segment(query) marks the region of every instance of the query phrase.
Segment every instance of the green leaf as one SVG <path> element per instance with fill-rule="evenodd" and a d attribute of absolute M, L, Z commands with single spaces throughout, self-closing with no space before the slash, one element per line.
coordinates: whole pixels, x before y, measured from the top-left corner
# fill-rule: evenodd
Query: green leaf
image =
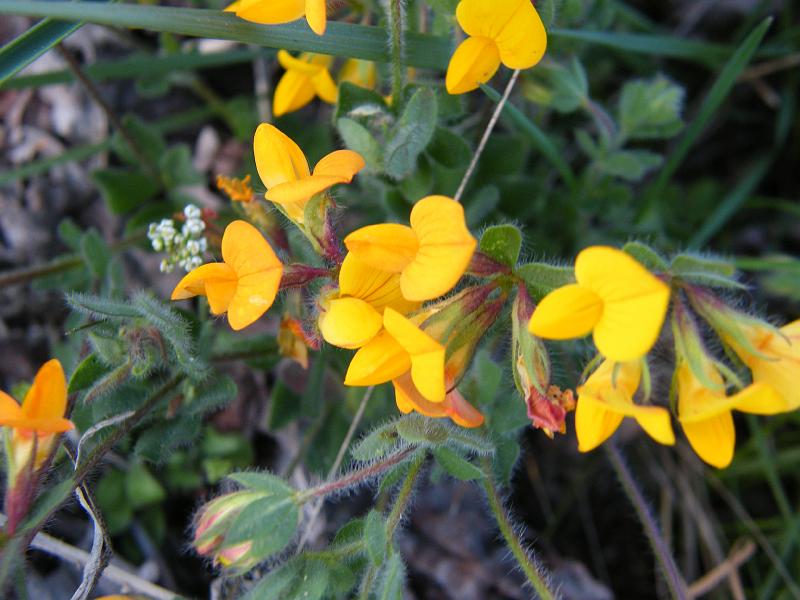
<path fill-rule="evenodd" d="M 126 115 L 121 119 L 127 133 L 133 140 L 141 151 L 151 160 L 153 164 L 157 164 L 166 151 L 166 145 L 162 133 L 153 125 L 147 123 L 134 115 Z M 141 157 L 131 148 L 127 139 L 117 131 L 112 138 L 112 146 L 116 154 L 124 161 L 136 168 L 141 168 Z M 121 5 L 115 5 L 114 10 L 118 9 Z"/>
<path fill-rule="evenodd" d="M 251 540 L 253 544 L 251 551 L 253 555 L 263 559 L 281 550 L 291 541 L 297 527 L 299 516 L 298 508 L 290 494 L 274 493 L 266 497 L 256 500 L 248 505 L 233 519 L 224 541 L 224 547 L 232 547 Z"/>
<path fill-rule="evenodd" d="M 201 431 L 201 420 L 196 417 L 179 417 L 168 420 L 156 422 L 143 431 L 137 440 L 134 449 L 134 453 L 141 458 L 155 464 L 163 464 L 169 457 L 169 452 L 180 446 L 188 446 L 196 441 Z"/>
<path fill-rule="evenodd" d="M 522 235 L 519 229 L 513 225 L 504 224 L 487 227 L 481 237 L 479 247 L 482 252 L 498 262 L 513 267 L 516 265 L 522 245 Z"/>
<path fill-rule="evenodd" d="M 500 201 L 500 192 L 496 185 L 487 185 L 470 194 L 464 199 L 465 211 L 465 215 L 467 222 L 470 227 L 477 227 L 483 224 L 484 220 L 494 212 Z"/>
<path fill-rule="evenodd" d="M 433 449 L 433 455 L 438 464 L 449 474 L 455 478 L 464 481 L 470 481 L 484 478 L 484 474 L 482 470 L 474 465 L 469 461 L 448 447 L 444 446 Z"/>
<path fill-rule="evenodd" d="M 277 431 L 284 427 L 296 419 L 301 416 L 301 405 L 299 395 L 290 388 L 282 381 L 278 379 L 272 389 L 269 404 L 269 410 L 267 418 L 267 426 L 270 431 Z"/>
<path fill-rule="evenodd" d="M 141 314 L 130 303 L 113 300 L 96 296 L 79 293 L 67 293 L 66 300 L 69 306 L 73 309 L 95 319 L 117 318 L 121 319 L 128 318 L 137 318 Z"/>
<path fill-rule="evenodd" d="M 532 262 L 523 265 L 517 268 L 516 272 L 525 282 L 529 292 L 534 300 L 538 302 L 542 298 L 550 292 L 555 289 L 574 282 L 574 269 L 571 267 L 557 266 L 545 263 Z"/>
<path fill-rule="evenodd" d="M 558 112 L 567 113 L 574 111 L 585 105 L 589 96 L 588 80 L 583 66 L 577 57 L 573 56 L 568 66 L 558 65 L 548 70 L 549 80 L 552 87 L 552 95 L 550 106 Z"/>
<path fill-rule="evenodd" d="M 379 112 L 388 112 L 386 104 L 382 96 L 373 90 L 368 89 L 346 81 L 339 84 L 338 97 L 336 107 L 333 117 L 335 123 L 341 118 L 347 117 L 352 118 L 356 116 L 350 113 L 362 113 L 367 111 L 370 113 Z"/>
<path fill-rule="evenodd" d="M 620 135 L 626 139 L 645 139 L 668 138 L 677 134 L 683 127 L 681 116 L 685 93 L 684 88 L 659 75 L 649 80 L 635 80 L 627 82 L 623 87 L 618 106 L 618 121 L 620 125 Z"/>
<path fill-rule="evenodd" d="M 59 222 L 58 227 L 58 236 L 70 249 L 76 252 L 80 252 L 80 242 L 83 235 L 83 230 L 80 229 L 70 217 L 66 217 Z"/>
<path fill-rule="evenodd" d="M 149 471 L 144 464 L 139 463 L 131 466 L 126 475 L 125 480 L 125 489 L 127 498 L 131 506 L 134 510 L 158 503 L 166 498 L 166 493 L 163 487 L 153 475 Z"/>
<path fill-rule="evenodd" d="M 448 429 L 446 425 L 435 419 L 428 418 L 421 415 L 413 413 L 402 417 L 396 422 L 396 429 L 398 434 L 406 441 L 413 444 L 417 444 L 429 442 L 436 443 L 444 442 L 448 437 Z"/>
<path fill-rule="evenodd" d="M 292 558 L 269 573 L 259 581 L 257 585 L 241 598 L 241 600 L 319 600 L 329 591 L 330 569 L 328 565 L 321 560 L 307 556 L 298 556 Z"/>
<path fill-rule="evenodd" d="M 622 251 L 630 255 L 650 271 L 663 272 L 667 271 L 668 265 L 664 258 L 659 255 L 656 251 L 649 246 L 641 242 L 632 241 L 627 243 L 622 247 Z"/>
<path fill-rule="evenodd" d="M 133 510 L 126 492 L 125 482 L 126 478 L 125 473 L 117 469 L 110 469 L 93 487 L 94 496 L 103 515 L 106 527 L 110 535 L 116 535 L 126 530 L 132 521 L 133 515 Z"/>
<path fill-rule="evenodd" d="M 459 135 L 443 127 L 436 127 L 433 137 L 426 150 L 429 156 L 446 168 L 453 168 L 466 167 L 472 156 L 472 152 L 468 143 Z"/>
<path fill-rule="evenodd" d="M 81 253 L 92 274 L 95 279 L 103 279 L 108 271 L 108 266 L 111 253 L 109 248 L 100 235 L 95 229 L 90 229 L 81 237 Z"/>
<path fill-rule="evenodd" d="M 734 263 L 717 258 L 688 254 L 678 254 L 671 262 L 669 269 L 673 275 L 689 282 L 714 287 L 735 288 L 742 289 L 746 287 L 735 280 L 736 268 Z"/>
<path fill-rule="evenodd" d="M 228 478 L 246 488 L 280 496 L 291 496 L 294 492 L 293 488 L 288 485 L 283 478 L 273 474 L 265 472 L 247 471 L 242 471 L 229 474 Z"/>
<path fill-rule="evenodd" d="M 645 177 L 648 173 L 662 164 L 664 158 L 660 155 L 646 150 L 618 150 L 599 156 L 592 165 L 600 172 L 623 179 L 627 181 L 636 182 Z"/>
<path fill-rule="evenodd" d="M 185 394 L 185 402 L 182 411 L 189 415 L 202 415 L 219 409 L 231 402 L 236 397 L 238 389 L 234 380 L 226 375 L 216 374 L 209 380 L 191 387 L 193 394 Z"/>
<path fill-rule="evenodd" d="M 377 597 L 380 600 L 403 600 L 406 574 L 405 573 L 405 566 L 399 553 L 392 551 L 379 575 L 379 581 Z"/>
<path fill-rule="evenodd" d="M 366 171 L 374 173 L 380 173 L 383 169 L 383 151 L 379 143 L 368 129 L 353 119 L 343 117 L 337 120 L 336 125 L 339 132 L 347 148 L 361 154 L 366 163 Z"/>
<path fill-rule="evenodd" d="M 71 376 L 69 382 L 68 391 L 70 394 L 88 389 L 90 387 L 108 372 L 109 368 L 93 353 L 87 356 L 80 362 Z"/>
<path fill-rule="evenodd" d="M 383 515 L 378 511 L 373 509 L 368 514 L 364 523 L 364 541 L 368 556 L 373 565 L 377 566 L 383 563 L 385 556 L 387 544 L 386 525 Z"/>
<path fill-rule="evenodd" d="M 739 46 L 720 72 L 711 88 L 703 100 L 700 110 L 686 129 L 669 156 L 667 162 L 648 192 L 649 197 L 653 199 L 661 197 L 667 184 L 687 156 L 691 148 L 697 141 L 732 89 L 740 75 L 752 58 L 772 22 L 772 18 L 767 18 L 756 27 Z"/>
<path fill-rule="evenodd" d="M 385 456 L 398 448 L 398 446 L 401 441 L 398 435 L 395 422 L 391 422 L 375 429 L 355 444 L 351 449 L 351 454 L 356 460 L 365 461 L 373 460 Z"/>
<path fill-rule="evenodd" d="M 170 188 L 174 188 L 187 185 L 194 185 L 204 182 L 204 177 L 193 167 L 191 151 L 186 144 L 181 144 L 169 148 L 164 154 L 159 157 L 158 165 L 161 171 L 165 184 Z"/>
<path fill-rule="evenodd" d="M 414 92 L 404 108 L 401 116 L 391 131 L 387 141 L 384 156 L 384 170 L 387 175 L 395 179 L 401 179 L 411 173 L 416 165 L 419 154 L 427 147 L 433 136 L 436 127 L 437 111 L 436 95 L 430 88 L 424 87 Z"/>
<path fill-rule="evenodd" d="M 35 25 L 15 39 L 4 46 L 0 51 L 0 89 L 5 81 L 82 26 L 82 23 L 70 23 L 45 19 Z"/>

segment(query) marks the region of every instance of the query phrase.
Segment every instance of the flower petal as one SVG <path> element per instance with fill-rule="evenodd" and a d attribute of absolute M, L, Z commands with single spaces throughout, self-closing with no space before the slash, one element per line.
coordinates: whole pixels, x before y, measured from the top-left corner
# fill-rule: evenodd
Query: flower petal
<path fill-rule="evenodd" d="M 338 347 L 350 349 L 358 348 L 364 345 L 378 333 L 382 327 L 382 315 L 366 302 L 358 298 L 346 297 L 331 300 L 326 310 L 319 317 L 319 327 L 324 339 L 329 343 Z"/>
<path fill-rule="evenodd" d="M 67 400 L 67 385 L 65 375 L 60 362 L 56 359 L 51 359 L 41 366 L 21 405 L 21 413 L 24 418 L 43 421 L 63 418 L 66 410 Z"/>
<path fill-rule="evenodd" d="M 254 152 L 256 165 L 260 178 L 268 190 L 276 185 L 306 177 L 310 174 L 308 164 L 302 151 L 293 140 L 271 124 L 263 123 L 257 128 L 254 138 Z"/>
<path fill-rule="evenodd" d="M 450 391 L 443 402 L 430 402 L 422 396 L 414 385 L 409 373 L 405 373 L 392 381 L 395 392 L 395 400 L 399 410 L 405 414 L 413 410 L 426 416 L 437 418 L 448 417 L 460 426 L 473 428 L 478 427 L 484 422 L 484 416 L 463 398 L 457 390 Z"/>
<path fill-rule="evenodd" d="M 543 298 L 532 314 L 529 324 L 529 331 L 540 338 L 561 340 L 585 336 L 592 331 L 600 319 L 603 311 L 603 304 L 599 296 L 587 288 L 578 284 L 568 284 L 551 292 Z"/>
<path fill-rule="evenodd" d="M 340 70 L 338 76 L 339 83 L 347 82 L 369 89 L 373 89 L 377 81 L 377 70 L 374 62 L 365 60 L 351 58 L 346 61 Z"/>
<path fill-rule="evenodd" d="M 344 379 L 344 384 L 350 386 L 362 386 L 377 385 L 395 379 L 411 368 L 411 362 L 409 354 L 400 346 L 388 332 L 384 330 L 379 333 L 369 342 L 358 350 L 351 361 Z"/>
<path fill-rule="evenodd" d="M 331 75 L 327 69 L 321 69 L 311 78 L 316 94 L 322 100 L 330 104 L 336 104 L 338 97 L 338 88 Z"/>
<path fill-rule="evenodd" d="M 544 55 L 547 44 L 547 35 L 542 20 L 532 3 L 528 0 L 524 0 L 519 3 L 516 11 L 494 39 L 499 49 L 500 59 L 509 69 L 527 69 L 536 65 Z"/>
<path fill-rule="evenodd" d="M 386 223 L 363 227 L 349 234 L 344 240 L 345 247 L 360 260 L 377 269 L 393 272 L 400 272 L 415 258 L 419 245 L 416 234 L 411 228 L 403 225 Z"/>
<path fill-rule="evenodd" d="M 356 152 L 349 150 L 338 150 L 328 154 L 319 161 L 316 165 L 313 172 L 314 177 L 324 176 L 336 178 L 342 183 L 347 183 L 351 182 L 353 177 L 365 166 L 365 161 L 363 157 Z"/>
<path fill-rule="evenodd" d="M 466 227 L 463 207 L 456 201 L 445 196 L 428 196 L 418 201 L 411 210 L 410 221 L 411 227 L 418 239 L 419 247 L 410 264 L 403 269 L 401 276 L 401 289 L 404 297 L 409 300 L 422 301 L 438 297 L 452 289 L 464 273 L 472 257 L 477 242 Z"/>
<path fill-rule="evenodd" d="M 269 244 L 255 227 L 244 221 L 238 219 L 227 226 L 222 238 L 222 254 L 226 263 L 232 267 L 238 277 L 238 284 L 228 309 L 228 322 L 234 330 L 239 330 L 256 321 L 273 303 L 279 287 L 283 271 L 282 265 Z"/>
<path fill-rule="evenodd" d="M 290 22 L 298 19 L 303 16 L 305 9 L 305 4 L 304 0 L 241 0 L 235 3 L 236 7 L 235 11 L 237 16 L 249 21 L 262 24 L 280 24 Z M 227 8 L 233 8 L 233 4 Z"/>
<path fill-rule="evenodd" d="M 730 397 L 734 408 L 739 411 L 752 414 L 767 415 L 772 415 L 782 413 L 791 410 L 791 406 L 788 400 L 778 393 L 772 386 L 758 382 L 752 384 Z"/>
<path fill-rule="evenodd" d="M 402 348 L 410 355 L 411 367 L 411 375 L 414 385 L 425 398 L 432 402 L 442 402 L 446 394 L 444 372 L 445 348 L 435 340 L 420 329 L 412 322 L 391 308 L 386 308 L 383 317 L 383 322 L 386 329 Z"/>
<path fill-rule="evenodd" d="M 708 419 L 692 422 L 682 422 L 682 427 L 693 449 L 702 460 L 718 468 L 726 468 L 732 460 L 735 446 L 735 430 L 732 416 L 730 412 L 723 412 Z"/>
<path fill-rule="evenodd" d="M 305 0 L 305 15 L 310 28 L 318 35 L 321 36 L 325 33 L 326 25 L 326 0 Z"/>
<path fill-rule="evenodd" d="M 675 437 L 672 427 L 669 411 L 663 407 L 653 406 L 633 405 L 633 407 L 627 416 L 632 416 L 651 438 L 660 443 L 666 445 L 674 445 L 675 441 Z"/>
<path fill-rule="evenodd" d="M 342 264 L 339 275 L 339 287 L 341 296 L 350 296 L 361 299 L 367 302 L 377 311 L 381 313 L 385 307 L 390 306 L 402 314 L 406 314 L 415 310 L 419 307 L 419 303 L 406 301 L 402 296 L 400 289 L 400 274 L 379 270 L 360 260 L 352 253 L 348 253 Z"/>
<path fill-rule="evenodd" d="M 513 19 L 519 15 L 524 4 L 530 4 L 530 0 L 461 0 L 456 8 L 456 17 L 463 30 L 470 36 L 480 36 L 489 38 L 493 40 L 498 38 Z"/>
<path fill-rule="evenodd" d="M 594 341 L 599 351 L 607 358 L 617 361 L 635 360 L 648 352 L 659 336 L 669 303 L 670 290 L 668 286 L 649 272 L 639 263 L 625 252 L 610 247 L 597 246 L 584 249 L 576 258 L 575 271 L 577 283 L 596 293 L 604 301 L 602 314 L 594 329 Z"/>
<path fill-rule="evenodd" d="M 590 395 L 579 392 L 579 397 L 577 401 L 575 419 L 575 425 L 579 451 L 586 452 L 593 450 L 613 435 L 624 418 L 622 414 L 608 410 L 603 402 Z"/>
<path fill-rule="evenodd" d="M 448 415 L 455 423 L 463 427 L 472 428 L 478 427 L 482 425 L 484 421 L 484 416 L 473 406 L 465 399 L 456 388 L 446 394 L 444 404 Z"/>
<path fill-rule="evenodd" d="M 288 71 L 283 74 L 276 87 L 273 98 L 273 113 L 276 118 L 301 109 L 312 101 L 317 93 L 310 77 L 299 72 L 295 71 Z"/>
<path fill-rule="evenodd" d="M 23 414 L 20 406 L 14 398 L 4 392 L 0 391 L 0 425 L 7 425 L 10 421 L 20 419 Z"/>
<path fill-rule="evenodd" d="M 194 269 L 181 279 L 173 291 L 171 296 L 172 300 L 186 299 L 198 295 L 207 295 L 211 312 L 216 315 L 226 312 L 236 290 L 237 282 L 236 273 L 227 263 L 208 263 Z"/>
<path fill-rule="evenodd" d="M 336 179 L 328 177 L 316 177 L 310 176 L 297 180 L 279 184 L 269 189 L 264 195 L 265 199 L 281 206 L 285 211 L 288 217 L 297 223 L 303 224 L 305 217 L 305 206 L 312 196 L 325 190 L 340 182 Z"/>
<path fill-rule="evenodd" d="M 488 81 L 496 72 L 500 65 L 500 54 L 497 44 L 492 40 L 486 37 L 468 37 L 457 47 L 450 60 L 446 75 L 446 88 L 449 94 L 462 94 L 477 89 L 481 83 Z"/>

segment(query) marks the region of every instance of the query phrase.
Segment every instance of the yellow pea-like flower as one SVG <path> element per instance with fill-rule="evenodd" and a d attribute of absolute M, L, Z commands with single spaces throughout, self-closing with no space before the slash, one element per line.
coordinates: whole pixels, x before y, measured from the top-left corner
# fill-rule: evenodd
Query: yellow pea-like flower
<path fill-rule="evenodd" d="M 762 326 L 752 325 L 742 330 L 752 347 L 758 354 L 749 351 L 739 346 L 731 339 L 726 339 L 743 362 L 751 371 L 754 382 L 767 384 L 776 390 L 788 403 L 786 410 L 794 410 L 800 407 L 800 336 L 800 319 L 783 326 L 779 331 L 765 324 Z"/>
<path fill-rule="evenodd" d="M 9 458 L 12 464 L 9 476 L 9 485 L 13 485 L 17 473 L 27 465 L 31 459 L 35 444 L 36 452 L 33 465 L 34 471 L 40 467 L 49 454 L 57 434 L 73 429 L 73 423 L 64 417 L 67 405 L 67 383 L 61 363 L 56 359 L 51 359 L 41 366 L 25 396 L 21 405 L 9 395 L 0 390 L 0 426 L 12 428 Z"/>
<path fill-rule="evenodd" d="M 463 427 L 477 427 L 483 423 L 483 415 L 465 400 L 454 386 L 458 360 L 457 356 L 446 362 L 446 347 L 419 328 L 416 322 L 425 318 L 426 314 L 418 315 L 412 321 L 388 306 L 384 311 L 383 320 L 384 328 L 357 352 L 350 363 L 345 378 L 345 385 L 356 386 L 376 385 L 392 381 L 398 408 L 404 413 L 415 411 L 430 417 L 448 417 Z"/>
<path fill-rule="evenodd" d="M 547 35 L 542 21 L 530 0 L 461 0 L 456 9 L 456 18 L 468 37 L 458 47 L 451 58 L 446 75 L 446 88 L 450 94 L 462 94 L 473 90 L 493 77 L 501 63 L 512 69 L 527 69 L 536 65 L 544 55 L 547 43 Z"/>
<path fill-rule="evenodd" d="M 410 217 L 410 227 L 398 224 L 380 224 L 363 227 L 347 236 L 344 242 L 349 251 L 362 261 L 376 268 L 400 274 L 400 286 L 403 297 L 412 301 L 422 301 L 439 297 L 452 289 L 466 270 L 470 262 L 477 242 L 467 229 L 462 205 L 447 196 L 433 195 L 419 200 L 413 207 Z"/>
<path fill-rule="evenodd" d="M 299 224 L 303 224 L 305 206 L 312 196 L 324 191 L 337 184 L 351 182 L 353 177 L 364 167 L 365 161 L 358 153 L 348 150 L 337 150 L 322 158 L 311 173 L 304 153 L 294 141 L 271 124 L 263 123 L 257 128 L 254 138 L 254 152 L 256 165 L 260 178 L 267 189 L 265 198 L 281 207 L 290 219 Z"/>
<path fill-rule="evenodd" d="M 668 411 L 663 407 L 639 405 L 634 403 L 633 397 L 639 387 L 642 367 L 639 361 L 616 363 L 606 359 L 577 391 L 578 396 L 576 409 L 575 424 L 579 451 L 587 452 L 597 447 L 613 435 L 625 417 L 633 418 L 653 439 L 662 444 L 673 445 L 675 441 Z"/>
<path fill-rule="evenodd" d="M 339 347 L 351 349 L 359 348 L 374 338 L 383 327 L 383 310 L 389 307 L 404 315 L 419 307 L 419 303 L 407 301 L 402 296 L 400 289 L 400 278 L 398 274 L 376 269 L 360 260 L 351 253 L 347 253 L 340 269 L 338 293 L 322 301 L 322 309 L 318 322 L 323 338 L 329 343 Z"/>
<path fill-rule="evenodd" d="M 283 271 L 283 266 L 270 245 L 257 229 L 245 221 L 237 220 L 230 223 L 224 231 L 222 241 L 222 262 L 204 264 L 188 273 L 177 285 L 171 295 L 171 300 L 180 300 L 202 295 L 207 297 L 212 314 L 219 315 L 227 312 L 228 321 L 232 329 L 240 330 L 258 320 L 272 305 L 278 291 Z"/>
<path fill-rule="evenodd" d="M 238 17 L 252 22 L 271 25 L 288 23 L 299 19 L 305 16 L 310 28 L 318 35 L 323 35 L 325 31 L 327 14 L 326 5 L 326 0 L 237 0 L 224 9 L 229 12 L 234 12 Z"/>
<path fill-rule="evenodd" d="M 714 467 L 723 468 L 729 465 L 734 455 L 735 433 L 732 410 L 754 414 L 771 415 L 786 411 L 789 403 L 769 385 L 762 382 L 753 383 L 737 393 L 730 396 L 726 395 L 723 380 L 718 370 L 710 361 L 706 360 L 703 364 L 706 379 L 718 385 L 716 389 L 707 388 L 694 373 L 687 362 L 683 361 L 677 370 L 679 421 L 692 447 L 701 459 Z"/>
<path fill-rule="evenodd" d="M 633 361 L 643 356 L 652 348 L 660 333 L 668 306 L 670 294 L 669 286 L 646 270 L 642 265 L 626 253 L 610 247 L 594 246 L 583 250 L 576 259 L 575 272 L 576 283 L 558 288 L 543 298 L 531 317 L 529 331 L 540 338 L 560 340 L 581 337 L 592 332 L 595 345 L 604 358 L 617 362 Z"/>
<path fill-rule="evenodd" d="M 309 104 L 316 96 L 328 103 L 333 104 L 337 101 L 338 89 L 329 71 L 333 60 L 332 56 L 309 53 L 302 53 L 297 59 L 284 50 L 279 50 L 277 59 L 286 71 L 279 81 L 275 89 L 273 100 L 273 113 L 275 118 L 298 110 Z"/>

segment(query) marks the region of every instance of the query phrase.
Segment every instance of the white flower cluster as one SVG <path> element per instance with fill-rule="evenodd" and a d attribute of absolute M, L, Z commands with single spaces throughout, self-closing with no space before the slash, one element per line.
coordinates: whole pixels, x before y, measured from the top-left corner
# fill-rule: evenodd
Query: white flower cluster
<path fill-rule="evenodd" d="M 158 223 L 150 223 L 147 234 L 153 249 L 157 252 L 164 252 L 168 255 L 161 261 L 160 270 L 166 273 L 172 272 L 177 265 L 187 272 L 203 264 L 202 256 L 207 249 L 207 241 L 203 234 L 206 226 L 201 217 L 202 212 L 197 206 L 190 204 L 183 209 L 185 219 L 179 232 L 177 231 L 175 222 L 171 219 L 163 219 Z"/>

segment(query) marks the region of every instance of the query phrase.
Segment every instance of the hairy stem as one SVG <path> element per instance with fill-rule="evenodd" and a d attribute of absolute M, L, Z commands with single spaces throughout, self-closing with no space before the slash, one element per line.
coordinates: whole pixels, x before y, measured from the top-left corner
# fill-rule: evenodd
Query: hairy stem
<path fill-rule="evenodd" d="M 303 491 L 298 495 L 297 499 L 299 503 L 303 503 L 313 498 L 326 496 L 336 492 L 358 484 L 364 482 L 398 464 L 410 456 L 418 448 L 414 447 L 408 447 L 394 453 L 381 460 L 375 462 L 354 471 L 340 478 Z"/>
<path fill-rule="evenodd" d="M 662 535 L 653 515 L 633 477 L 622 455 L 616 446 L 607 443 L 604 448 L 628 498 L 632 504 L 643 527 L 647 538 L 655 555 L 670 592 L 672 598 L 678 600 L 688 600 L 689 597 L 686 584 Z"/>
<path fill-rule="evenodd" d="M 485 475 L 482 484 L 488 500 L 491 511 L 496 521 L 500 531 L 513 556 L 538 596 L 542 600 L 554 600 L 558 597 L 549 587 L 546 581 L 546 575 L 543 568 L 532 558 L 530 550 L 523 547 L 522 542 L 516 534 L 513 526 L 500 498 L 494 479 L 489 458 L 483 456 L 482 463 Z"/>
<path fill-rule="evenodd" d="M 427 453 L 421 453 L 412 461 L 407 474 L 399 491 L 386 522 L 387 543 L 391 545 L 393 537 L 402 518 L 404 512 L 408 505 L 414 485 L 424 463 L 426 458 Z"/>
<path fill-rule="evenodd" d="M 394 103 L 399 102 L 404 83 L 404 62 L 403 58 L 404 46 L 404 13 L 403 0 L 388 0 L 389 6 L 389 36 L 392 65 L 392 98 Z"/>

